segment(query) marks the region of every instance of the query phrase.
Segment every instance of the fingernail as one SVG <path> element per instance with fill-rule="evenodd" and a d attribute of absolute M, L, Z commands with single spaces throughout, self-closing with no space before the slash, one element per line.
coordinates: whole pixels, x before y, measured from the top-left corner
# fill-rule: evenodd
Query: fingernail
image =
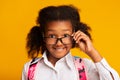
<path fill-rule="evenodd" d="M 75 40 L 76 40 L 75 36 L 74 39 Z"/>
<path fill-rule="evenodd" d="M 70 35 L 73 36 L 73 35 L 74 34 Z"/>

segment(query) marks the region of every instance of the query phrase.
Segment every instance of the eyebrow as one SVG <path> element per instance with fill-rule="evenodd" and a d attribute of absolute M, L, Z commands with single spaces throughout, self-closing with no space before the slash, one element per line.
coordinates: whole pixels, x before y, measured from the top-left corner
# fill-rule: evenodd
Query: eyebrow
<path fill-rule="evenodd" d="M 64 29 L 61 31 L 72 31 L 69 29 Z M 49 29 L 46 31 L 55 31 L 57 30 Z"/>

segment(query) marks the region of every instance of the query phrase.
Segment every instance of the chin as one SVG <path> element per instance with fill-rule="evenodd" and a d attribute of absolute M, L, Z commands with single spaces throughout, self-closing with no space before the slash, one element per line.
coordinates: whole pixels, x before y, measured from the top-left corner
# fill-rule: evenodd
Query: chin
<path fill-rule="evenodd" d="M 61 53 L 62 54 L 58 53 L 57 54 L 56 56 L 55 54 L 55 58 L 60 58 L 58 59 L 65 57 L 68 53 L 67 51 L 65 54 Z"/>

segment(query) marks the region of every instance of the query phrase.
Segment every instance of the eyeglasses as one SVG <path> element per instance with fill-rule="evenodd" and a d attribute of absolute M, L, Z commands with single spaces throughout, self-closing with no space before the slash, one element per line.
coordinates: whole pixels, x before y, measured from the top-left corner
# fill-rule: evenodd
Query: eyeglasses
<path fill-rule="evenodd" d="M 66 45 L 67 44 L 71 44 L 72 42 L 73 37 L 71 35 L 65 34 L 64 36 L 60 38 L 55 38 L 57 37 L 53 35 L 49 37 L 44 37 L 46 42 L 46 44 L 56 44 L 60 39 L 61 43 L 62 43 Z"/>

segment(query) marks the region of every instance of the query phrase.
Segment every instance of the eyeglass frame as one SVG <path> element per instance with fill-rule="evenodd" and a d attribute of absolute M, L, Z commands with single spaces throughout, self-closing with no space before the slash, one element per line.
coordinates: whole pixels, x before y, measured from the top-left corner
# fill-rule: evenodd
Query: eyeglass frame
<path fill-rule="evenodd" d="M 59 38 L 53 38 L 56 39 L 55 44 L 52 45 L 58 44 L 56 43 L 60 40 L 61 43 L 65 45 L 66 45 L 68 44 L 64 44 L 62 40 L 62 39 L 66 37 L 63 37 Z M 69 36 L 71 39 L 72 40 L 73 40 L 73 36 L 69 35 Z M 51 38 L 49 37 L 42 37 L 45 38 Z"/>

